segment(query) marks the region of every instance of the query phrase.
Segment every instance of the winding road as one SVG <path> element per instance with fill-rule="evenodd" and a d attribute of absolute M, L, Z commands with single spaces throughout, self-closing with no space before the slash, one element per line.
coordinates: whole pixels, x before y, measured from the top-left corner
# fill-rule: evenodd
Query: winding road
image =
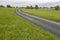
<path fill-rule="evenodd" d="M 56 36 L 60 37 L 60 22 L 57 22 L 49 20 L 42 18 L 32 15 L 25 13 L 21 12 L 23 11 L 17 10 L 16 9 L 16 14 L 22 17 L 27 20 L 40 27 L 47 31 L 51 32 L 53 34 L 58 35 Z"/>

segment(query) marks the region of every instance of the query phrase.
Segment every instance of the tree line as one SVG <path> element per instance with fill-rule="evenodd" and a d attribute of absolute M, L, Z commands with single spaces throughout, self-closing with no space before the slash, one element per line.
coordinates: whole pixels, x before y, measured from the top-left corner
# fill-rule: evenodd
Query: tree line
<path fill-rule="evenodd" d="M 31 4 L 31 6 L 26 6 L 26 9 L 39 9 L 38 5 L 34 5 L 36 6 L 34 8 Z"/>
<path fill-rule="evenodd" d="M 47 10 L 48 7 L 40 7 L 37 5 L 34 6 L 36 7 L 31 6 L 27 6 L 24 8 L 29 9 L 35 9 L 46 8 Z M 54 6 L 56 7 L 49 7 L 51 8 L 57 10 L 59 10 L 60 8 L 60 6 L 58 5 Z"/>
<path fill-rule="evenodd" d="M 6 5 L 7 8 L 12 8 L 12 6 L 10 5 Z M 5 6 L 1 5 L 0 6 L 1 7 L 5 8 Z"/>
<path fill-rule="evenodd" d="M 31 4 L 31 6 L 27 6 L 24 8 L 29 9 L 38 9 L 43 8 L 41 7 L 40 7 L 37 5 L 36 4 L 34 8 Z M 54 7 L 50 7 L 52 9 L 59 10 L 60 8 L 60 6 L 58 5 Z M 10 8 L 14 8 L 10 5 L 8 5 L 5 7 Z M 6 6 L 1 5 L 0 6 L 1 7 L 5 8 L 4 7 Z M 44 8 L 48 8 L 48 7 L 42 7 Z M 16 6 L 16 8 L 17 8 L 17 7 Z"/>

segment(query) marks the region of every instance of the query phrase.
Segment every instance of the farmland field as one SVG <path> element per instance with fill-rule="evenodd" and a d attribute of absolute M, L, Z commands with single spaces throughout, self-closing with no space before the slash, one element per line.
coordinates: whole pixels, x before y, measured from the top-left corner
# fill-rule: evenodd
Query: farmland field
<path fill-rule="evenodd" d="M 60 40 L 60 38 L 59 38 L 56 36 L 50 33 L 45 31 L 39 27 L 38 27 L 35 25 L 22 18 L 14 13 L 15 9 L 16 8 L 0 8 L 0 40 Z M 27 11 L 27 10 L 26 9 L 26 11 Z"/>
<path fill-rule="evenodd" d="M 46 9 L 22 9 L 23 12 L 27 13 L 38 16 L 44 18 L 56 21 L 59 21 L 60 23 L 60 10 L 56 10 Z"/>

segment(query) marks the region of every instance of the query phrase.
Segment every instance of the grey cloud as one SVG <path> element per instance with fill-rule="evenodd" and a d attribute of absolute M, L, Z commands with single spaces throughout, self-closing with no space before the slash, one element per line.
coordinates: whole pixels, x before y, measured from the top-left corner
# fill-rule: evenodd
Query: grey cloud
<path fill-rule="evenodd" d="M 13 5 L 20 6 L 20 7 L 24 6 L 28 6 L 32 5 L 35 6 L 36 4 L 42 7 L 45 7 L 43 6 L 47 7 L 51 6 L 60 5 L 60 1 L 58 2 L 52 2 L 48 3 L 50 2 L 44 3 L 39 3 L 34 1 L 32 2 L 27 1 L 25 2 L 14 2 Z"/>
<path fill-rule="evenodd" d="M 13 6 L 23 7 L 32 5 L 35 6 L 36 4 L 42 7 L 47 6 L 51 6 L 60 5 L 60 1 L 58 2 L 52 2 L 48 3 L 50 2 L 44 3 L 40 3 L 36 1 L 17 1 L 17 2 L 13 0 L 12 1 L 8 0 L 9 1 L 6 0 L 4 1 L 0 1 L 0 5 L 5 5 L 9 4 Z"/>

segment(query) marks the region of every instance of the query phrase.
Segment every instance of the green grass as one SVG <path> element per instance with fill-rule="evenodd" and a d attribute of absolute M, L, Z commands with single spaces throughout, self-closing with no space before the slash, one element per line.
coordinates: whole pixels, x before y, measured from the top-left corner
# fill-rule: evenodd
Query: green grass
<path fill-rule="evenodd" d="M 30 14 L 38 16 L 44 18 L 56 21 L 59 21 L 60 23 L 60 10 L 53 10 L 49 9 L 47 10 L 41 9 L 36 9 L 38 10 L 34 9 L 30 10 L 32 9 L 22 9 L 22 11 Z"/>
<path fill-rule="evenodd" d="M 35 25 L 22 18 L 14 13 L 15 8 L 14 10 L 14 8 L 0 8 L 0 40 L 60 40 L 60 37 L 59 39 L 56 35 L 55 37 L 54 35 L 50 33 L 45 31 L 39 27 L 38 27 Z"/>

